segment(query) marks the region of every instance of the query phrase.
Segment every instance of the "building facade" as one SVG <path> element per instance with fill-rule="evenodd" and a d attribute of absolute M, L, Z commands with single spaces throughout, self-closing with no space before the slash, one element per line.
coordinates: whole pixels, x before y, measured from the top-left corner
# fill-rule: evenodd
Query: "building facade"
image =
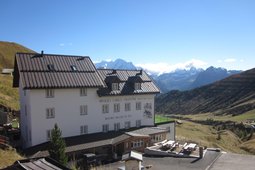
<path fill-rule="evenodd" d="M 96 69 L 89 57 L 41 54 L 19 53 L 15 57 L 14 80 L 13 87 L 19 87 L 20 101 L 20 120 L 22 141 L 25 148 L 37 145 L 48 141 L 55 123 L 61 128 L 63 137 L 68 137 L 101 132 L 116 131 L 123 129 L 128 129 L 133 127 L 150 126 L 154 126 L 154 98 L 156 93 L 159 93 L 159 89 L 145 72 L 140 70 L 112 70 Z"/>

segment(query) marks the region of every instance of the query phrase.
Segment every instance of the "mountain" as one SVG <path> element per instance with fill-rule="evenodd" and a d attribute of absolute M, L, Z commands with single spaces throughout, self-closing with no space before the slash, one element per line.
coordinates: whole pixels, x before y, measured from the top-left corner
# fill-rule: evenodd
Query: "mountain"
<path fill-rule="evenodd" d="M 190 85 L 189 89 L 191 89 L 212 83 L 225 78 L 234 74 L 237 74 L 241 72 L 242 71 L 236 70 L 227 70 L 224 68 L 216 68 L 212 66 L 205 70 L 200 72 L 194 82 Z"/>
<path fill-rule="evenodd" d="M 254 86 L 255 82 L 255 68 L 250 70 L 242 72 L 243 73 L 236 74 L 217 82 L 191 90 L 182 92 L 177 90 L 161 95 L 156 98 L 155 105 L 156 112 L 168 114 L 196 114 L 201 113 L 214 112 L 220 114 L 230 114 L 234 115 L 241 114 L 250 110 L 255 109 L 255 90 Z"/>
<path fill-rule="evenodd" d="M 122 69 L 135 70 L 137 69 L 133 64 L 132 62 L 126 62 L 125 60 L 119 59 L 114 60 L 116 61 L 104 61 L 97 63 L 95 63 L 96 67 L 97 68 L 112 69 Z"/>
<path fill-rule="evenodd" d="M 231 75 L 236 74 L 242 72 L 240 71 L 231 70 L 229 71 L 223 68 L 216 68 L 211 66 L 205 70 L 204 70 L 200 68 L 191 67 L 188 69 L 178 69 L 174 71 L 169 73 L 165 73 L 160 75 L 154 74 L 148 70 L 147 71 L 160 89 L 163 94 L 172 90 L 181 90 L 181 91 L 193 89 L 201 86 L 206 85 L 225 78 Z M 120 59 L 118 59 L 114 61 L 103 61 L 99 63 L 95 63 L 95 64 L 97 68 L 114 69 L 129 69 L 134 70 L 138 69 L 142 69 L 144 68 L 137 67 L 131 62 L 125 62 L 127 61 Z"/>
<path fill-rule="evenodd" d="M 172 90 L 185 90 L 189 89 L 192 84 L 196 79 L 199 74 L 199 73 L 203 71 L 202 69 L 197 69 L 194 67 L 191 68 L 186 70 L 187 69 L 180 70 L 182 69 L 179 69 L 173 72 L 169 73 L 165 73 L 158 76 L 153 76 L 154 79 L 156 83 L 163 93 L 168 92 Z"/>
<path fill-rule="evenodd" d="M 14 62 L 14 55 L 18 52 L 34 52 L 33 50 L 29 49 L 28 48 L 16 43 L 12 42 L 10 42 L 0 41 L 0 70 L 2 70 L 2 68 L 13 68 Z"/>
<path fill-rule="evenodd" d="M 18 89 L 12 88 L 12 81 L 13 77 L 10 75 L 8 75 L 0 74 L 0 105 L 3 105 L 12 109 L 17 110 L 19 109 L 19 100 Z M 20 52 L 35 52 L 19 44 L 11 42 L 6 42 L 0 41 L 0 69 L 2 72 L 2 68 L 13 68 L 14 63 L 14 59 L 15 53 Z"/>

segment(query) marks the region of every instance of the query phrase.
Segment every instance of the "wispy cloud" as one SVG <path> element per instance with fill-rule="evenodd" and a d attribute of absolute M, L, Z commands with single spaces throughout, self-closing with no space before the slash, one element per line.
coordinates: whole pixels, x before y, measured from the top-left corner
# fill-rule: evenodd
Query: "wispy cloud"
<path fill-rule="evenodd" d="M 202 68 L 207 65 L 207 63 L 201 60 L 195 59 L 194 59 L 181 63 L 174 64 L 166 63 L 152 63 L 138 64 L 135 66 L 140 67 L 141 67 L 146 70 L 150 72 L 157 73 L 157 74 L 161 74 L 171 72 L 177 69 L 190 69 L 191 67 Z"/>
<path fill-rule="evenodd" d="M 72 46 L 74 44 L 71 42 L 67 43 L 61 43 L 58 45 L 62 47 L 67 46 Z"/>
<path fill-rule="evenodd" d="M 232 63 L 238 61 L 234 58 L 228 58 L 223 61 L 227 63 Z"/>

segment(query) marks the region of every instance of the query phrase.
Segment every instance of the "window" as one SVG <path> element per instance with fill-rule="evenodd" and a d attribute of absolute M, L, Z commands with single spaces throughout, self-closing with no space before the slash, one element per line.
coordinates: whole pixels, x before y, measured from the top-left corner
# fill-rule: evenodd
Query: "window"
<path fill-rule="evenodd" d="M 77 67 L 75 65 L 71 65 L 72 72 L 73 71 L 77 71 Z"/>
<path fill-rule="evenodd" d="M 114 112 L 120 112 L 120 104 L 119 103 L 115 103 L 114 106 Z"/>
<path fill-rule="evenodd" d="M 102 124 L 102 131 L 104 132 L 108 132 L 109 130 L 109 125 L 108 124 L 104 124 L 103 126 Z"/>
<path fill-rule="evenodd" d="M 107 104 L 103 104 L 102 107 L 102 113 L 109 113 L 109 105 Z"/>
<path fill-rule="evenodd" d="M 112 91 L 120 90 L 119 89 L 119 84 L 117 83 L 112 83 Z"/>
<path fill-rule="evenodd" d="M 152 141 L 155 142 L 161 141 L 165 139 L 163 134 L 158 134 L 156 135 L 155 135 L 152 137 Z"/>
<path fill-rule="evenodd" d="M 47 108 L 46 111 L 46 118 L 48 119 L 55 118 L 55 109 L 53 108 Z"/>
<path fill-rule="evenodd" d="M 87 105 L 81 105 L 80 108 L 80 115 L 87 115 L 88 114 L 87 111 Z"/>
<path fill-rule="evenodd" d="M 126 121 L 128 122 L 125 122 L 125 129 L 129 129 L 130 127 L 130 121 Z"/>
<path fill-rule="evenodd" d="M 51 130 L 46 130 L 46 140 L 50 140 L 51 136 Z"/>
<path fill-rule="evenodd" d="M 131 143 L 131 148 L 138 148 L 143 146 L 144 144 L 143 140 L 137 140 L 132 142 Z"/>
<path fill-rule="evenodd" d="M 136 110 L 141 110 L 141 102 L 136 102 Z"/>
<path fill-rule="evenodd" d="M 48 70 L 52 71 L 56 70 L 55 69 L 53 64 L 49 64 L 48 65 L 47 64 Z"/>
<path fill-rule="evenodd" d="M 125 111 L 130 111 L 131 109 L 131 104 L 129 103 L 125 103 Z"/>
<path fill-rule="evenodd" d="M 87 89 L 85 88 L 81 88 L 80 91 L 80 96 L 87 96 Z"/>
<path fill-rule="evenodd" d="M 136 120 L 136 127 L 140 127 L 141 125 L 141 120 Z"/>
<path fill-rule="evenodd" d="M 144 106 L 145 109 L 147 109 L 151 110 L 152 108 L 152 104 L 150 103 L 146 103 Z"/>
<path fill-rule="evenodd" d="M 88 126 L 86 125 L 82 125 L 84 126 L 80 126 L 80 134 L 82 135 L 83 134 L 87 134 L 88 132 Z"/>
<path fill-rule="evenodd" d="M 46 97 L 49 98 L 53 98 L 54 96 L 54 89 L 46 89 Z"/>
<path fill-rule="evenodd" d="M 114 130 L 117 131 L 120 129 L 120 123 L 114 123 Z"/>
<path fill-rule="evenodd" d="M 141 83 L 135 83 L 134 85 L 134 89 L 137 90 L 141 90 Z"/>

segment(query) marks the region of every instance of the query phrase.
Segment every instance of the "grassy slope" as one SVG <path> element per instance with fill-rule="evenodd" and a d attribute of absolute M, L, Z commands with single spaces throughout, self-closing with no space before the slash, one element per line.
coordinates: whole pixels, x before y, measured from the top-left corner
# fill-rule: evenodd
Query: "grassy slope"
<path fill-rule="evenodd" d="M 199 114 L 193 115 L 177 115 L 180 116 L 190 118 L 194 120 L 205 120 L 209 118 L 211 118 L 215 120 L 224 121 L 228 121 L 228 120 L 237 122 L 241 122 L 246 120 L 249 119 L 255 119 L 255 110 L 250 110 L 252 111 L 249 111 L 243 114 L 236 116 L 228 115 L 224 115 L 222 116 L 216 115 L 212 113 Z"/>
<path fill-rule="evenodd" d="M 221 133 L 221 139 L 217 141 L 217 134 L 215 130 L 212 127 L 204 125 L 194 123 L 186 121 L 183 121 L 183 124 L 177 126 L 176 128 L 177 140 L 184 141 L 192 141 L 197 143 L 202 146 L 213 147 L 215 147 L 223 149 L 224 151 L 236 153 L 247 153 L 239 147 L 241 143 L 241 142 L 238 137 L 231 132 L 229 131 L 225 131 Z"/>
<path fill-rule="evenodd" d="M 4 105 L 13 109 L 18 110 L 19 108 L 19 102 L 18 89 L 16 89 L 12 88 L 12 81 L 13 77 L 9 75 L 4 75 L 0 74 L 0 104 Z M 16 43 L 6 42 L 0 41 L 0 71 L 2 71 L 2 68 L 13 68 L 14 62 L 14 57 L 17 52 L 35 52 L 23 46 Z"/>
<path fill-rule="evenodd" d="M 243 143 L 240 147 L 245 150 L 255 154 L 255 139 L 250 140 L 248 141 Z"/>
<path fill-rule="evenodd" d="M 4 75 L 0 74 L 0 104 L 4 105 L 13 109 L 18 110 L 19 108 L 19 100 L 18 89 L 16 88 L 12 88 L 12 81 L 13 77 L 9 75 Z"/>
<path fill-rule="evenodd" d="M 14 150 L 4 150 L 0 149 L 0 169 L 4 168 L 11 165 L 17 160 L 20 160 L 25 158 L 20 155 Z"/>
<path fill-rule="evenodd" d="M 6 42 L 0 41 L 0 68 L 2 71 L 2 68 L 13 68 L 14 62 L 14 57 L 17 52 L 35 52 L 23 46 L 16 43 L 10 42 Z"/>

